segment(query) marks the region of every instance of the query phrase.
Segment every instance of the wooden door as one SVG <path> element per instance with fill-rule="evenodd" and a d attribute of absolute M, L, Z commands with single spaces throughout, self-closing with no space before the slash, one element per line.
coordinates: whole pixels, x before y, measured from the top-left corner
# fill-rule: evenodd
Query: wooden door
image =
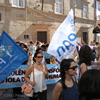
<path fill-rule="evenodd" d="M 47 32 L 45 31 L 38 31 L 37 34 L 37 40 L 41 42 L 47 43 Z"/>

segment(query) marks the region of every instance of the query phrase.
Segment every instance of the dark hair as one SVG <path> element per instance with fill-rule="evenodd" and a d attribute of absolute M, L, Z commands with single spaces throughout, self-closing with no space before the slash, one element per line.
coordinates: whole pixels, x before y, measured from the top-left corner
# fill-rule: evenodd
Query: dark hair
<path fill-rule="evenodd" d="M 41 48 L 44 52 L 46 47 L 45 45 L 42 45 Z"/>
<path fill-rule="evenodd" d="M 33 42 L 31 41 L 28 43 L 33 44 Z"/>
<path fill-rule="evenodd" d="M 76 62 L 72 59 L 63 59 L 61 63 L 60 64 L 60 70 L 62 82 L 63 89 L 66 89 L 67 88 L 65 84 L 65 70 L 66 72 L 69 68 L 71 64 L 71 62 Z"/>
<path fill-rule="evenodd" d="M 36 45 L 40 44 L 39 43 L 39 41 L 37 41 Z"/>
<path fill-rule="evenodd" d="M 41 52 L 37 52 L 34 54 L 33 61 L 36 62 L 35 58 L 35 56 L 36 58 L 39 53 L 43 54 Z"/>
<path fill-rule="evenodd" d="M 48 45 L 50 44 L 46 44 L 46 47 L 50 46 Z"/>
<path fill-rule="evenodd" d="M 92 54 L 92 50 L 91 49 L 88 45 L 83 45 L 85 46 L 82 46 L 79 52 L 79 65 L 82 65 L 80 64 L 85 63 L 87 65 L 91 65 L 91 61 L 93 60 Z"/>
<path fill-rule="evenodd" d="M 98 45 L 100 43 L 97 42 L 94 44 Z"/>
<path fill-rule="evenodd" d="M 83 74 L 78 84 L 79 99 L 80 100 L 86 100 L 99 99 L 100 97 L 100 76 L 99 78 L 100 74 L 100 70 L 94 69 L 90 69 L 92 70 L 89 70 L 83 73 Z"/>
<path fill-rule="evenodd" d="M 38 52 L 43 49 L 40 48 L 38 48 L 37 47 L 36 52 Z"/>

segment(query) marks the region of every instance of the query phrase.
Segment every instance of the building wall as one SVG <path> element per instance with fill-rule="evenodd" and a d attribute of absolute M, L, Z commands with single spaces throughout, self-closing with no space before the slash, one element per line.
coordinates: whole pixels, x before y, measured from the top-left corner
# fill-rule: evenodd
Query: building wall
<path fill-rule="evenodd" d="M 63 0 L 64 2 L 63 7 L 64 7 L 63 11 L 63 15 L 53 13 L 55 12 L 55 0 L 44 0 L 43 7 L 43 12 L 42 9 L 42 0 L 39 1 L 41 2 L 36 2 L 36 0 L 28 0 L 27 3 L 27 24 L 26 21 L 26 9 L 24 8 L 12 7 L 12 0 L 0 0 L 0 13 L 1 11 L 3 16 L 2 19 L 4 21 L 0 22 L 0 35 L 4 29 L 14 40 L 19 41 L 23 41 L 29 42 L 30 40 L 35 41 L 36 41 L 37 37 L 37 31 L 47 31 L 47 42 L 49 43 L 52 38 L 53 35 L 56 30 L 66 17 L 68 14 L 71 8 L 75 8 L 74 13 L 75 11 L 75 25 L 77 38 L 78 42 L 80 42 L 81 44 L 82 38 L 82 32 L 88 32 L 88 40 L 89 44 L 92 40 L 93 41 L 94 36 L 92 33 L 93 27 L 94 29 L 95 22 L 94 18 L 95 16 L 95 12 L 94 5 L 93 5 L 95 0 L 90 0 L 89 7 L 89 18 L 87 19 L 82 18 L 82 0 L 77 0 L 74 2 L 75 0 Z M 24 35 L 29 35 L 29 39 L 24 40 Z M 38 6 L 39 5 L 41 6 Z"/>
<path fill-rule="evenodd" d="M 86 0 L 89 2 L 85 2 L 85 0 L 76 0 L 75 7 L 75 11 L 74 9 L 75 13 L 75 26 L 78 43 L 79 41 L 81 43 L 83 40 L 83 32 L 87 32 L 88 39 L 87 40 L 90 45 L 91 40 L 92 41 L 93 41 L 95 36 L 94 35 L 92 32 L 94 28 L 96 25 L 95 16 L 96 12 L 95 7 L 95 0 Z M 88 6 L 88 18 L 86 19 L 87 18 L 83 18 L 83 4 L 87 4 Z"/>
<path fill-rule="evenodd" d="M 0 35 L 4 29 L 14 40 L 18 41 L 22 41 L 25 42 L 23 41 L 29 42 L 31 40 L 35 42 L 37 38 L 37 31 L 47 31 L 47 42 L 50 43 L 50 39 L 51 40 L 54 33 L 62 21 L 64 20 L 65 16 L 58 15 L 52 14 L 54 13 L 49 13 L 45 12 L 37 11 L 31 9 L 27 9 L 27 27 L 26 24 L 26 10 L 22 8 L 13 7 L 9 6 L 0 6 L 0 11 L 2 11 L 3 12 L 5 16 L 4 21 L 3 23 L 0 23 Z M 29 35 L 29 39 L 25 40 L 24 37 L 24 35 Z"/>

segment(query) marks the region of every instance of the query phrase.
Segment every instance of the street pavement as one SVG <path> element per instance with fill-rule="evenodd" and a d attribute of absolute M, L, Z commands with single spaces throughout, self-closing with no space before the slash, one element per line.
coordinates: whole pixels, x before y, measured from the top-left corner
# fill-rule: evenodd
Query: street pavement
<path fill-rule="evenodd" d="M 0 98 L 0 100 L 12 100 L 13 94 L 13 89 L 7 89 L 7 92 L 6 90 Z M 49 84 L 51 85 L 47 85 L 47 100 L 52 100 L 52 92 L 54 88 L 55 84 Z M 29 100 L 29 98 L 27 96 L 23 95 L 18 95 L 18 98 L 15 100 Z M 93 63 L 92 66 L 93 69 L 99 69 L 100 71 L 100 64 Z"/>
<path fill-rule="evenodd" d="M 12 100 L 13 94 L 13 89 L 7 89 L 7 92 L 6 90 L 0 98 L 0 100 Z M 49 84 L 51 85 L 47 85 L 47 100 L 52 100 L 52 92 L 54 88 L 55 84 Z M 18 95 L 18 98 L 15 100 L 29 100 L 29 98 L 27 96 L 23 95 Z"/>

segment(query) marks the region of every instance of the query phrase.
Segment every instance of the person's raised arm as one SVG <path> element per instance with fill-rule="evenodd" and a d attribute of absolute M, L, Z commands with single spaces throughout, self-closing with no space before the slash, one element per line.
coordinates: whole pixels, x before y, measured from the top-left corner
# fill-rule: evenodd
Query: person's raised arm
<path fill-rule="evenodd" d="M 78 54 L 77 50 L 76 48 L 73 54 L 72 59 L 74 59 Z"/>
<path fill-rule="evenodd" d="M 59 100 L 59 98 L 62 92 L 62 86 L 61 82 L 57 82 L 57 83 L 54 88 L 52 95 L 52 100 Z"/>

